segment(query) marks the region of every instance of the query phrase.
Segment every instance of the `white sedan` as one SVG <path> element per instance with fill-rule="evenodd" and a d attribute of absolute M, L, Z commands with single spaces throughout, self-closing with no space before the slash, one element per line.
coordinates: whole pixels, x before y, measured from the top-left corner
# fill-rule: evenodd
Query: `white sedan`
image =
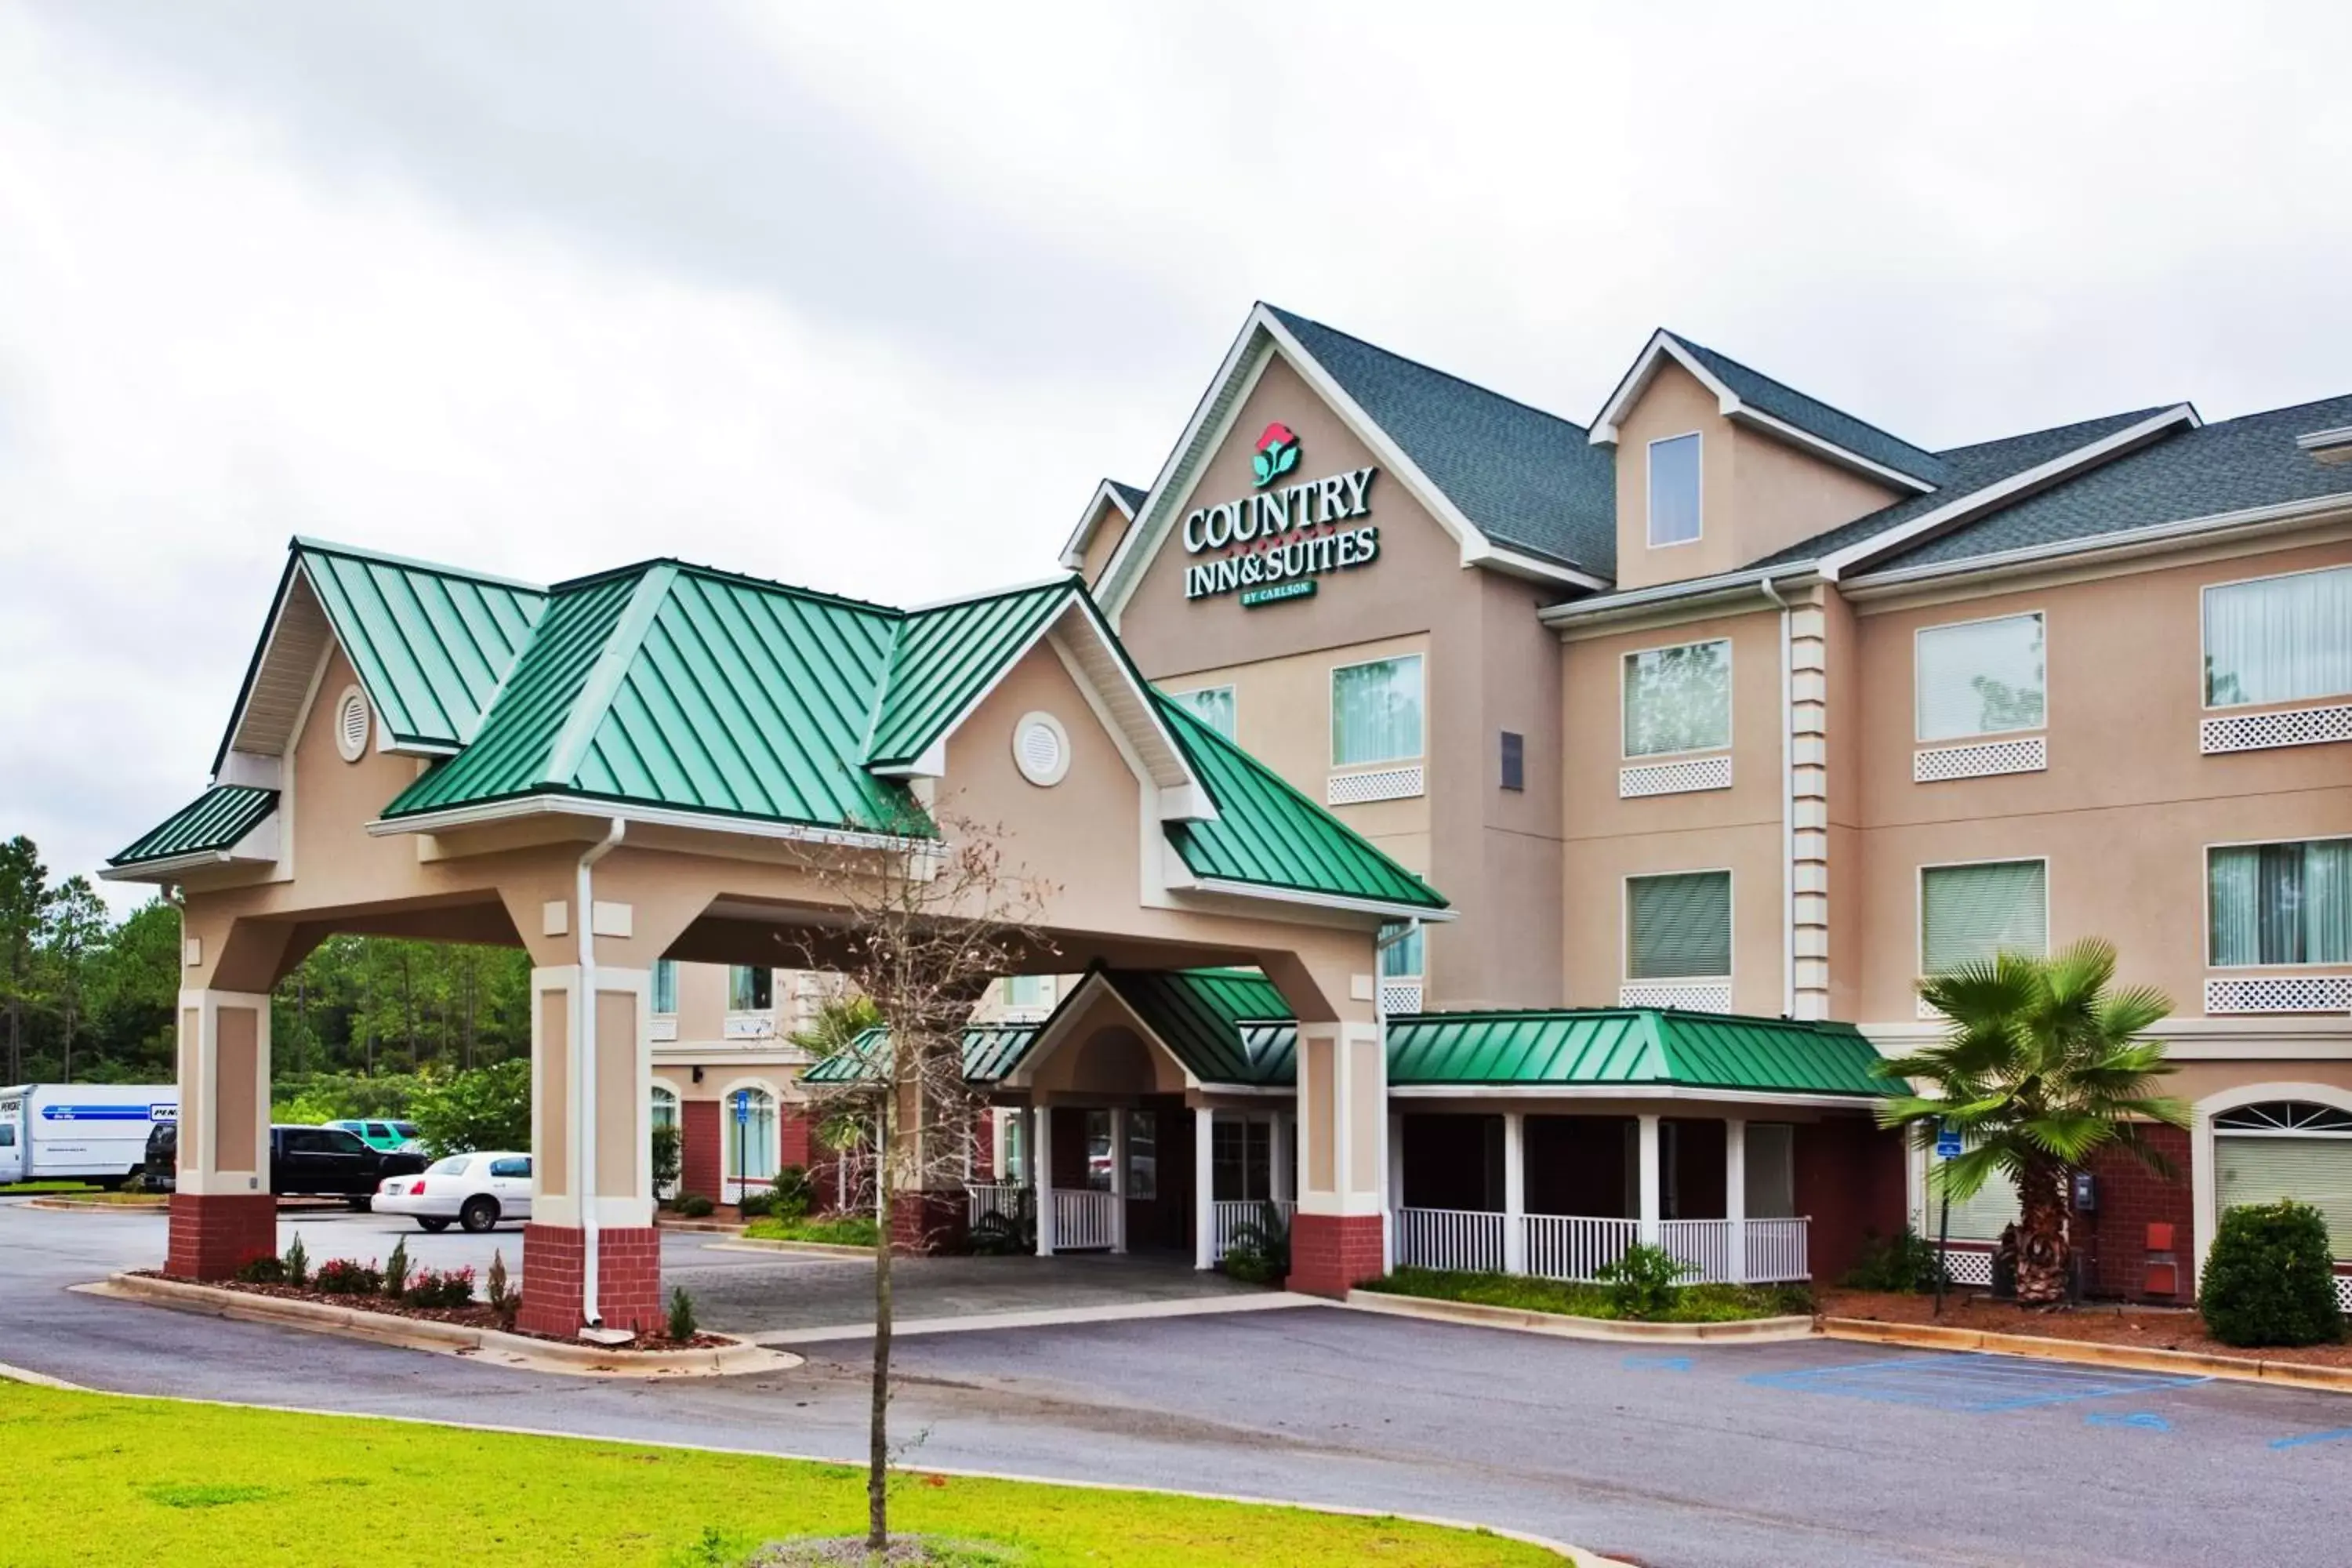
<path fill-rule="evenodd" d="M 373 1213 L 413 1215 L 422 1228 L 433 1232 L 445 1231 L 454 1220 L 469 1233 L 486 1232 L 503 1220 L 528 1220 L 530 1216 L 532 1167 L 530 1154 L 512 1152 L 478 1152 L 446 1156 L 419 1173 L 389 1178 L 381 1183 L 373 1199 Z"/>

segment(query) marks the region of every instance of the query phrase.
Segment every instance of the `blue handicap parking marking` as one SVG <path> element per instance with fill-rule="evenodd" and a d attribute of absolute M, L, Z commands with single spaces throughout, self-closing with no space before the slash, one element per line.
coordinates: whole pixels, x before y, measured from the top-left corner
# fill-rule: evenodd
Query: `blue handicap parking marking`
<path fill-rule="evenodd" d="M 2084 1424 L 2088 1426 L 2142 1429 L 2161 1432 L 2170 1432 L 2169 1422 L 2149 1411 L 2121 1414 L 2106 1412 L 2094 1412 L 2085 1415 Z"/>
<path fill-rule="evenodd" d="M 1630 1355 L 1623 1358 L 1622 1365 L 1628 1370 L 1652 1370 L 1674 1372 L 1689 1372 L 1694 1363 L 1689 1356 Z"/>
<path fill-rule="evenodd" d="M 2292 1449 L 2307 1446 L 2352 1439 L 2352 1427 L 2342 1427 L 2272 1440 L 2267 1447 L 2273 1450 Z"/>
<path fill-rule="evenodd" d="M 2209 1381 L 2202 1377 L 2055 1366 L 2013 1358 L 1971 1353 L 1919 1356 L 1748 1376 L 1745 1381 L 1752 1385 L 1914 1405 L 1957 1413 L 1981 1414 L 2181 1387 Z"/>

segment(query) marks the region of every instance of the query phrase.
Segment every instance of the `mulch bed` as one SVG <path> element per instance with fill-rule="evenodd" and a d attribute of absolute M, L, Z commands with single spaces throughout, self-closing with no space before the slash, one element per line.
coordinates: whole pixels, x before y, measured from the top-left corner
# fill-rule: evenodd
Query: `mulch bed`
<path fill-rule="evenodd" d="M 127 1271 L 141 1277 L 173 1279 L 260 1296 L 353 1309 L 399 1317 L 499 1331 L 548 1342 L 577 1345 L 585 1342 L 574 1338 L 539 1332 L 502 1323 L 498 1314 L 486 1303 L 477 1302 L 464 1309 L 425 1308 L 377 1295 L 321 1292 L 311 1289 L 236 1280 L 194 1281 L 151 1269 Z M 674 1341 L 663 1334 L 645 1335 L 619 1343 L 594 1347 L 617 1352 L 722 1349 L 737 1342 L 730 1338 L 699 1331 L 687 1342 Z"/>
<path fill-rule="evenodd" d="M 1973 1290 L 1948 1293 L 1942 1316 L 1935 1317 L 1933 1295 L 1831 1289 L 1819 1293 L 1820 1314 L 1893 1323 L 1933 1324 L 1978 1331 L 2007 1333 L 2236 1358 L 2334 1367 L 2352 1367 L 2352 1344 L 2251 1348 L 2227 1345 L 2208 1336 L 2201 1318 L 2195 1310 L 2089 1303 L 2045 1310 L 2025 1307 Z"/>
<path fill-rule="evenodd" d="M 1025 1554 L 1008 1554 L 1004 1548 L 961 1542 L 936 1541 L 923 1536 L 893 1534 L 887 1554 L 869 1554 L 863 1537 L 814 1538 L 771 1542 L 751 1558 L 745 1568 L 829 1568 L 837 1564 L 856 1568 L 874 1563 L 887 1564 L 890 1568 L 919 1568 L 928 1564 L 951 1564 L 958 1568 L 979 1568 L 991 1564 L 1014 1565 L 1025 1560 Z"/>

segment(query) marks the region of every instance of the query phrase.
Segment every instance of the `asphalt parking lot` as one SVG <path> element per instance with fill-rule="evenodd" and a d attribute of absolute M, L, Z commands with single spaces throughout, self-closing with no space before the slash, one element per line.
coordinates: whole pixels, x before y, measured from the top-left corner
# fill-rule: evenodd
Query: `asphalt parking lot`
<path fill-rule="evenodd" d="M 2352 1483 L 2352 1397 L 1821 1341 L 1647 1352 L 1306 1307 L 1227 1315 L 941 1334 L 901 1342 L 898 1421 L 915 1444 L 909 1462 L 1223 1491 L 1449 1516 L 1538 1531 L 1658 1568 L 1987 1564 L 2313 1564 L 2344 1562 L 2337 1500 Z M 0 1203 L 0 1360 L 93 1386 L 853 1458 L 863 1447 L 860 1344 L 819 1347 L 797 1372 L 691 1384 L 598 1384 L 74 1295 L 64 1288 L 160 1250 L 160 1220 L 39 1214 Z M 704 1277 L 791 1304 L 803 1265 L 709 1252 L 707 1239 L 670 1238 L 679 1279 Z M 441 1265 L 486 1242 L 448 1235 L 411 1248 Z M 403 1234 L 338 1218 L 352 1237 Z"/>

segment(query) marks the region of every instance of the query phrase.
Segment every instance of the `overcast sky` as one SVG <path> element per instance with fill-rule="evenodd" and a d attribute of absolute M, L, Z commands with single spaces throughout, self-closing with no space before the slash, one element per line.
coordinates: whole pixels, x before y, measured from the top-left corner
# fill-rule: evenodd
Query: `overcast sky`
<path fill-rule="evenodd" d="M 31 833 L 58 874 L 88 870 L 201 788 L 291 534 L 312 534 L 542 581 L 665 553 L 901 604 L 1043 575 L 1099 475 L 1150 481 L 1255 298 L 1269 300 L 1583 422 L 1656 324 L 1674 328 L 1926 445 L 1943 446 L 2186 396 L 2210 419 L 2352 390 L 2350 7 L 1994 7 L 1642 6 L 1024 5 L 236 4 L 0 3 L 0 835 Z"/>

